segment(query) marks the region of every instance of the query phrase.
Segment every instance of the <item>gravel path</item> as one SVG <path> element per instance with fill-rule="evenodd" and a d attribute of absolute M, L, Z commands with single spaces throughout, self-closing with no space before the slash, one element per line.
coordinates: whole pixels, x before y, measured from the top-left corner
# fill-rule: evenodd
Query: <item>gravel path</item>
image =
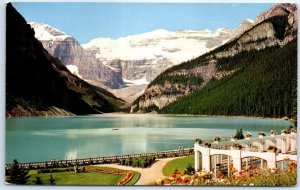
<path fill-rule="evenodd" d="M 164 176 L 162 172 L 162 168 L 166 165 L 165 164 L 171 160 L 178 158 L 180 157 L 173 157 L 175 158 L 157 159 L 156 158 L 156 162 L 149 168 L 136 168 L 127 166 L 123 166 L 116 164 L 102 164 L 99 166 L 109 167 L 126 170 L 130 170 L 139 172 L 141 174 L 140 178 L 135 185 L 146 185 L 153 184 L 157 178 L 164 177 Z"/>

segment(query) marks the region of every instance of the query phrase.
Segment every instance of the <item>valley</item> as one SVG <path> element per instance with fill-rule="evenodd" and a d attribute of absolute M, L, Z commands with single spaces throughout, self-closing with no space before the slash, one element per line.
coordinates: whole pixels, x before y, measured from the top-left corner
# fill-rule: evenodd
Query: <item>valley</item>
<path fill-rule="evenodd" d="M 52 55 L 59 58 L 66 67 L 74 74 L 90 83 L 104 88 L 125 101 L 130 105 L 138 97 L 142 94 L 148 84 L 160 74 L 168 68 L 199 56 L 225 43 L 235 36 L 240 34 L 252 26 L 253 20 L 247 19 L 233 30 L 222 28 L 212 31 L 206 29 L 202 30 L 183 30 L 174 32 L 160 29 L 146 33 L 124 37 L 116 39 L 104 38 L 100 38 L 94 39 L 85 44 L 80 44 L 72 37 L 47 24 L 33 22 L 29 24 L 35 31 L 35 37 L 41 41 L 44 47 Z"/>
<path fill-rule="evenodd" d="M 295 186 L 297 181 L 297 44 L 298 22 L 297 5 L 289 3 L 145 3 L 55 2 L 48 3 L 15 2 L 6 4 L 6 66 L 5 95 L 6 99 L 5 138 L 5 184 L 23 185 L 163 185 L 198 186 Z"/>
<path fill-rule="evenodd" d="M 297 38 L 297 21 L 296 6 L 292 4 L 277 4 L 270 9 L 257 16 L 254 20 L 246 19 L 238 26 L 233 29 L 219 28 L 213 31 L 207 29 L 197 30 L 187 30 L 170 31 L 163 29 L 117 38 L 95 38 L 86 43 L 81 44 L 73 37 L 56 28 L 45 23 L 32 22 L 28 23 L 34 31 L 34 36 L 53 57 L 58 58 L 62 65 L 76 77 L 88 84 L 104 90 L 106 94 L 111 94 L 105 99 L 114 104 L 115 108 L 109 112 L 120 111 L 134 113 L 145 113 L 149 112 L 169 114 L 175 113 L 179 114 L 214 115 L 240 115 L 260 117 L 295 117 L 296 94 L 295 89 L 296 63 L 295 55 L 291 50 L 294 42 Z M 21 106 L 22 98 L 13 100 L 11 107 L 20 107 L 20 114 L 30 112 Z M 254 107 L 251 112 L 242 107 L 232 110 L 232 106 L 240 102 L 248 102 L 247 109 Z M 56 110 L 51 113 L 69 114 L 58 110 L 62 107 L 53 105 Z M 273 59 L 277 54 L 278 68 L 274 69 Z M 260 85 L 260 88 L 253 86 L 250 91 L 243 86 Z M 276 104 L 266 103 L 267 99 L 277 102 Z M 268 56 L 269 52 L 279 52 L 272 56 Z M 224 103 L 225 99 L 230 100 L 233 104 Z M 27 105 L 31 104 L 32 100 L 25 100 Z M 256 83 L 243 82 L 250 79 Z M 15 98 L 9 96 L 8 101 Z M 252 78 L 259 76 L 258 80 Z M 89 102 L 91 98 L 85 99 Z"/>

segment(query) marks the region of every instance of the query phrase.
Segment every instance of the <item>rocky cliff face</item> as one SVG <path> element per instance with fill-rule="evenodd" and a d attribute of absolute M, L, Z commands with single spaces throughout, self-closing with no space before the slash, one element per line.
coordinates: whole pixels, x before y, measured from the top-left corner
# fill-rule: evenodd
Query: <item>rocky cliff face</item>
<path fill-rule="evenodd" d="M 104 38 L 95 39 L 86 44 L 82 45 L 84 49 L 94 54 L 96 58 L 105 64 L 111 67 L 122 70 L 122 75 L 125 80 L 138 80 L 144 78 L 149 82 L 153 80 L 158 75 L 165 70 L 170 67 L 196 57 L 217 47 L 228 40 L 239 31 L 233 31 L 223 28 L 221 28 L 215 31 L 203 30 L 199 31 L 187 30 L 173 32 L 161 29 L 146 33 L 117 39 L 116 40 Z"/>
<path fill-rule="evenodd" d="M 161 73 L 167 69 L 184 61 L 191 59 L 219 46 L 252 26 L 252 21 L 247 18 L 240 26 L 233 30 L 222 28 L 215 31 L 203 30 L 197 31 L 187 30 L 172 32 L 161 29 L 146 33 L 122 38 L 115 40 L 104 38 L 95 39 L 88 43 L 83 45 L 84 48 L 72 37 L 47 24 L 35 23 L 30 23 L 35 32 L 35 37 L 41 41 L 43 45 L 48 51 L 52 55 L 59 58 L 62 62 L 72 73 L 94 85 L 106 87 L 112 92 L 130 103 L 144 90 L 146 85 Z M 120 92 L 133 95 L 129 97 L 119 96 Z"/>
<path fill-rule="evenodd" d="M 118 111 L 117 106 L 112 102 L 118 102 L 114 95 L 98 87 L 92 86 L 71 73 L 61 62 L 58 58 L 54 58 L 45 50 L 40 42 L 34 36 L 35 32 L 26 22 L 24 18 L 16 11 L 9 2 L 6 11 L 6 25 L 7 23 L 6 34 L 6 116 L 49 115 L 88 114 Z"/>
<path fill-rule="evenodd" d="M 111 88 L 119 88 L 125 85 L 124 84 L 122 78 L 122 74 L 120 70 L 108 67 L 104 65 L 98 60 L 94 56 L 94 55 L 84 50 L 78 42 L 72 37 L 64 33 L 53 27 L 46 24 L 36 23 L 30 23 L 31 27 L 35 30 L 35 37 L 42 42 L 44 48 L 54 57 L 58 57 L 65 66 L 74 74 L 87 81 L 92 81 L 100 86 L 103 84 L 104 85 Z"/>
<path fill-rule="evenodd" d="M 296 38 L 297 30 L 296 19 L 297 21 L 296 5 L 292 4 L 278 4 L 258 17 L 255 21 L 255 25 L 243 25 L 243 28 L 239 30 L 243 32 L 223 45 L 191 61 L 188 61 L 167 70 L 160 75 L 150 83 L 144 93 L 134 103 L 131 109 L 131 112 L 149 111 L 158 110 L 181 97 L 185 96 L 195 90 L 203 87 L 212 79 L 218 79 L 231 74 L 238 70 L 240 68 L 229 69 L 215 66 L 219 60 L 227 57 L 231 57 L 242 52 L 255 49 L 258 50 L 273 46 L 283 46 Z M 202 79 L 202 83 L 198 84 L 190 83 L 195 77 Z M 168 86 L 172 86 L 176 89 L 172 92 L 170 92 Z M 179 80 L 174 80 L 174 76 L 181 79 Z"/>
<path fill-rule="evenodd" d="M 86 44 L 83 44 L 83 48 L 92 54 L 101 62 L 107 66 L 116 69 L 122 73 L 123 80 L 127 86 L 119 90 L 117 89 L 112 91 L 113 93 L 130 103 L 140 95 L 145 90 L 145 86 L 151 82 L 156 77 L 167 69 L 184 61 L 192 59 L 219 46 L 252 26 L 252 21 L 247 18 L 240 26 L 233 30 L 222 28 L 217 29 L 216 31 L 204 30 L 195 31 L 193 30 L 186 30 L 173 32 L 161 29 L 146 33 L 120 38 L 115 40 L 106 38 L 101 38 L 95 39 Z M 123 96 L 123 94 L 130 95 L 128 96 Z"/>

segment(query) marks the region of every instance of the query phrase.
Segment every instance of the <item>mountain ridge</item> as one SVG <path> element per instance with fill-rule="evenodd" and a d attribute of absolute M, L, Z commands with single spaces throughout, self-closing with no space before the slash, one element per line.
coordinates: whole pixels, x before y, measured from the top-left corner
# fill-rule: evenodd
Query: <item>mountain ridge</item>
<path fill-rule="evenodd" d="M 219 28 L 214 31 L 206 30 L 188 30 L 170 31 L 163 29 L 159 29 L 144 33 L 122 37 L 115 40 L 108 38 L 97 38 L 92 40 L 86 44 L 79 44 L 74 37 L 67 38 L 65 33 L 55 28 L 51 29 L 50 25 L 38 23 L 31 23 L 32 27 L 37 30 L 36 37 L 42 42 L 44 47 L 54 56 L 59 58 L 67 67 L 71 72 L 94 85 L 101 86 L 112 92 L 116 95 L 130 103 L 144 90 L 146 84 L 148 84 L 160 73 L 166 69 L 183 61 L 191 59 L 220 45 L 228 41 L 233 35 L 237 35 L 248 28 L 252 22 L 250 19 L 246 19 L 241 25 L 234 29 Z M 58 38 L 58 40 L 52 40 L 56 37 L 49 36 L 47 30 L 54 31 L 55 34 L 65 36 L 65 41 Z M 44 35 L 40 27 L 45 29 Z M 75 46 L 74 50 L 67 46 Z M 104 73 L 99 75 L 99 69 Z M 108 67 L 110 72 L 105 71 Z M 84 60 L 77 57 L 84 57 Z"/>
<path fill-rule="evenodd" d="M 74 74 L 89 82 L 89 81 L 93 81 L 97 86 L 106 86 L 112 88 L 119 88 L 125 85 L 124 84 L 122 78 L 119 71 L 106 66 L 96 59 L 95 59 L 93 55 L 83 49 L 81 45 L 75 38 L 71 36 L 66 34 L 58 29 L 51 26 L 47 24 L 41 23 L 31 22 L 30 25 L 35 31 L 35 37 L 42 42 L 43 46 L 52 56 L 57 57 L 61 60 L 64 65 Z"/>
<path fill-rule="evenodd" d="M 272 17 L 265 17 L 266 19 L 245 30 L 245 32 L 235 38 L 207 53 L 195 59 L 191 60 L 170 68 L 165 71 L 150 83 L 142 96 L 135 100 L 131 109 L 131 112 L 142 111 L 157 111 L 183 97 L 187 96 L 191 93 L 204 87 L 213 79 L 219 80 L 224 77 L 232 75 L 241 69 L 239 64 L 233 67 L 228 61 L 226 64 L 219 64 L 220 60 L 230 59 L 234 56 L 246 51 L 257 50 L 261 50 L 266 48 L 275 46 L 282 47 L 295 39 L 297 34 L 297 27 L 295 27 L 296 14 L 293 12 L 289 12 L 289 13 L 277 15 Z M 270 9 L 275 11 L 277 6 L 283 6 L 280 4 Z M 289 4 L 287 6 L 295 7 L 297 5 Z M 238 63 L 238 59 L 234 61 Z"/>
<path fill-rule="evenodd" d="M 123 103 L 112 94 L 101 88 L 91 85 L 74 75 L 63 65 L 59 59 L 51 56 L 43 47 L 42 43 L 34 37 L 35 32 L 21 15 L 16 10 L 10 2 L 6 6 L 6 98 L 6 116 L 22 116 L 45 115 L 57 115 L 88 114 L 118 111 L 118 106 Z"/>

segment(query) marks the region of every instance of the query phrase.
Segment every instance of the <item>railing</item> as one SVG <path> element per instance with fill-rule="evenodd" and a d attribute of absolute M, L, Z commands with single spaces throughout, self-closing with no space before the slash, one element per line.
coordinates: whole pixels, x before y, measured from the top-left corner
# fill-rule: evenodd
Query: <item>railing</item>
<path fill-rule="evenodd" d="M 41 162 L 19 163 L 20 168 L 31 169 L 52 168 L 61 167 L 65 167 L 76 166 L 74 165 L 80 166 L 96 164 L 118 163 L 123 159 L 132 158 L 147 157 L 152 156 L 156 158 L 165 158 L 183 156 L 190 155 L 194 154 L 193 149 L 194 148 L 187 148 L 183 150 L 174 150 L 158 152 L 148 153 L 139 154 L 135 154 L 116 156 L 111 156 L 92 158 L 77 159 L 63 160 L 45 161 Z M 11 168 L 12 164 L 6 164 L 4 169 L 8 170 Z"/>
<path fill-rule="evenodd" d="M 297 134 L 287 134 L 283 135 L 278 135 L 270 136 L 266 136 L 262 138 L 256 137 L 258 138 L 245 139 L 230 141 L 232 140 L 222 141 L 215 143 L 211 142 L 211 144 L 210 148 L 217 149 L 228 150 L 232 149 L 233 145 L 235 144 L 246 145 L 250 145 L 250 147 L 245 148 L 246 147 L 242 147 L 245 149 L 242 150 L 246 151 L 250 151 L 257 152 L 261 150 L 259 149 L 261 148 L 257 147 L 258 148 L 252 147 L 253 143 L 263 143 L 267 141 L 277 142 L 275 141 L 278 139 L 284 139 L 291 138 L 295 136 L 297 136 Z M 206 147 L 205 144 L 199 144 L 200 146 L 205 147 Z"/>

